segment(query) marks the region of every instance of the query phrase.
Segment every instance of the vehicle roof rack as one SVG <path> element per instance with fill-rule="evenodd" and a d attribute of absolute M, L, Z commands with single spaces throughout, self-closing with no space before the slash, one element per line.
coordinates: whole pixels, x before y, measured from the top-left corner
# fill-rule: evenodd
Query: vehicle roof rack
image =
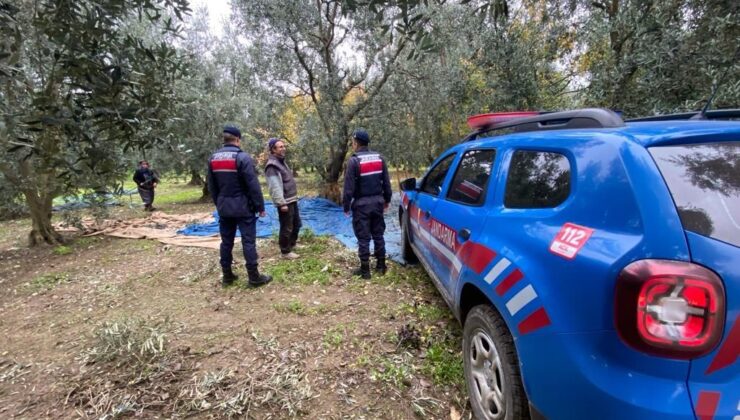
<path fill-rule="evenodd" d="M 626 120 L 626 122 L 639 122 L 662 121 L 682 120 L 699 119 L 715 120 L 717 119 L 721 120 L 725 119 L 729 120 L 736 119 L 740 119 L 740 109 L 720 109 L 716 110 L 712 110 L 706 111 L 701 119 L 702 113 L 701 111 L 696 111 L 663 115 L 644 117 L 640 117 Z"/>
<path fill-rule="evenodd" d="M 536 116 L 513 119 L 499 123 L 494 123 L 482 126 L 464 138 L 463 142 L 475 140 L 483 135 L 492 136 L 514 133 L 537 131 L 570 129 L 589 128 L 608 128 L 621 127 L 625 125 L 621 117 L 613 111 L 599 108 L 586 108 L 576 110 L 549 112 L 543 112 Z"/>

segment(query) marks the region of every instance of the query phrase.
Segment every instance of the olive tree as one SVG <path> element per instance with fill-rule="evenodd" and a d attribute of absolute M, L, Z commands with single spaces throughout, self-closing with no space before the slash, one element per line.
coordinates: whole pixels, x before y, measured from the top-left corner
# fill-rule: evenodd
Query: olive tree
<path fill-rule="evenodd" d="M 244 34 L 251 43 L 252 71 L 258 74 L 261 81 L 285 97 L 300 95 L 310 98 L 314 106 L 325 148 L 324 163 L 317 169 L 324 183 L 322 195 L 338 201 L 340 194 L 338 183 L 349 146 L 349 138 L 358 114 L 375 100 L 395 71 L 398 62 L 406 50 L 409 35 L 405 30 L 408 26 L 408 12 L 405 22 L 389 8 L 380 23 L 376 13 L 367 7 L 353 7 L 348 3 L 336 0 L 282 2 L 275 0 L 244 0 L 235 2 Z"/>
<path fill-rule="evenodd" d="M 413 172 L 427 165 L 444 150 L 465 136 L 470 130 L 466 123 L 467 117 L 475 114 L 498 111 L 556 109 L 569 106 L 573 101 L 567 87 L 573 75 L 562 63 L 568 63 L 567 50 L 563 48 L 574 35 L 555 10 L 540 2 L 525 2 L 509 10 L 508 15 L 476 12 L 476 8 L 489 3 L 480 2 L 473 4 L 443 4 L 427 9 L 426 31 L 435 46 L 416 59 L 400 61 L 396 77 L 390 80 L 376 101 L 360 113 L 359 122 L 374 134 L 373 147 L 383 152 L 393 165 Z"/>
<path fill-rule="evenodd" d="M 631 116 L 698 109 L 705 105 L 714 87 L 721 82 L 715 102 L 715 106 L 737 106 L 740 101 L 740 64 L 738 60 L 740 32 L 740 7 L 736 2 L 728 0 L 697 0 L 645 1 L 624 0 L 620 1 L 570 2 L 583 29 L 577 41 L 582 54 L 578 64 L 587 82 L 580 101 L 586 104 L 621 109 Z"/>
<path fill-rule="evenodd" d="M 157 30 L 172 34 L 179 32 L 177 22 L 169 17 L 172 12 L 176 17 L 187 11 L 187 0 L 82 0 L 73 2 L 49 0 L 1 0 L 0 5 L 0 168 L 4 178 L 21 192 L 29 209 L 32 225 L 29 236 L 30 244 L 57 243 L 63 239 L 51 226 L 52 201 L 56 197 L 83 189 L 100 192 L 124 175 L 126 161 L 124 152 L 158 142 L 157 130 L 162 124 L 161 118 L 171 104 L 173 81 L 180 75 L 180 61 L 171 43 L 164 40 L 156 44 L 145 42 L 137 25 L 141 22 L 157 25 Z"/>
<path fill-rule="evenodd" d="M 242 147 L 256 157 L 265 152 L 267 138 L 282 134 L 279 128 L 279 117 L 285 99 L 277 96 L 258 81 L 260 73 L 251 71 L 252 67 L 248 40 L 241 36 L 239 27 L 225 22 L 222 35 L 218 36 L 212 33 L 205 9 L 196 10 L 185 21 L 182 40 L 178 44 L 187 68 L 184 76 L 175 82 L 176 102 L 168 127 L 168 143 L 152 151 L 158 160 L 166 163 L 166 168 L 178 174 L 188 174 L 195 183 L 205 180 L 206 162 L 211 153 L 221 145 L 221 130 L 225 124 L 236 124 L 242 131 Z M 207 183 L 203 182 L 203 200 L 210 198 Z"/>

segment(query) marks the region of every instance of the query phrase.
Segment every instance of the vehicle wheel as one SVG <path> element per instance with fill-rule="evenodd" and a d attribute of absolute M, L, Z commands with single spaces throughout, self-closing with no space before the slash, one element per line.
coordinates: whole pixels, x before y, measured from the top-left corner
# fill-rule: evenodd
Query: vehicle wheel
<path fill-rule="evenodd" d="M 408 263 L 413 264 L 418 263 L 418 259 L 414 252 L 410 242 L 409 236 L 408 225 L 408 216 L 405 214 L 401 216 L 402 240 L 401 246 L 402 258 Z"/>
<path fill-rule="evenodd" d="M 472 309 L 466 319 L 463 332 L 463 350 L 465 378 L 473 414 L 480 420 L 495 420 L 529 419 L 528 403 L 521 379 L 516 351 L 512 338 L 501 316 L 490 305 L 479 305 Z"/>

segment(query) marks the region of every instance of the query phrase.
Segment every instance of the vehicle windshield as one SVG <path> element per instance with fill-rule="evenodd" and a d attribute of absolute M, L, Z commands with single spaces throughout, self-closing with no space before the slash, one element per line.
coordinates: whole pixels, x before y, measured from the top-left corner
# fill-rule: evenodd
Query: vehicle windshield
<path fill-rule="evenodd" d="M 722 142 L 716 143 L 655 147 L 649 149 L 659 168 L 667 184 L 676 205 L 683 225 L 686 230 L 726 242 L 740 247 L 740 142 Z"/>

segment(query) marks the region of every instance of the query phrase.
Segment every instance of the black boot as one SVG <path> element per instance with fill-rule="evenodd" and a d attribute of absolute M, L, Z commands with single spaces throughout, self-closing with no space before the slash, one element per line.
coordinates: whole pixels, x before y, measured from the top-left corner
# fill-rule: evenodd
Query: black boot
<path fill-rule="evenodd" d="M 222 268 L 223 275 L 222 280 L 222 286 L 227 286 L 231 284 L 238 279 L 238 276 L 234 274 L 230 266 L 227 268 Z"/>
<path fill-rule="evenodd" d="M 385 257 L 378 257 L 377 259 L 377 263 L 375 269 L 377 273 L 381 275 L 385 275 L 387 271 L 386 260 L 385 262 Z"/>
<path fill-rule="evenodd" d="M 370 265 L 368 260 L 361 260 L 360 263 L 360 267 L 352 272 L 353 275 L 358 276 L 359 276 L 364 279 L 370 279 L 371 277 L 370 269 Z"/>
<path fill-rule="evenodd" d="M 247 269 L 248 273 L 248 281 L 247 285 L 250 287 L 259 287 L 267 284 L 272 281 L 272 277 L 268 275 L 260 274 L 257 267 Z"/>

